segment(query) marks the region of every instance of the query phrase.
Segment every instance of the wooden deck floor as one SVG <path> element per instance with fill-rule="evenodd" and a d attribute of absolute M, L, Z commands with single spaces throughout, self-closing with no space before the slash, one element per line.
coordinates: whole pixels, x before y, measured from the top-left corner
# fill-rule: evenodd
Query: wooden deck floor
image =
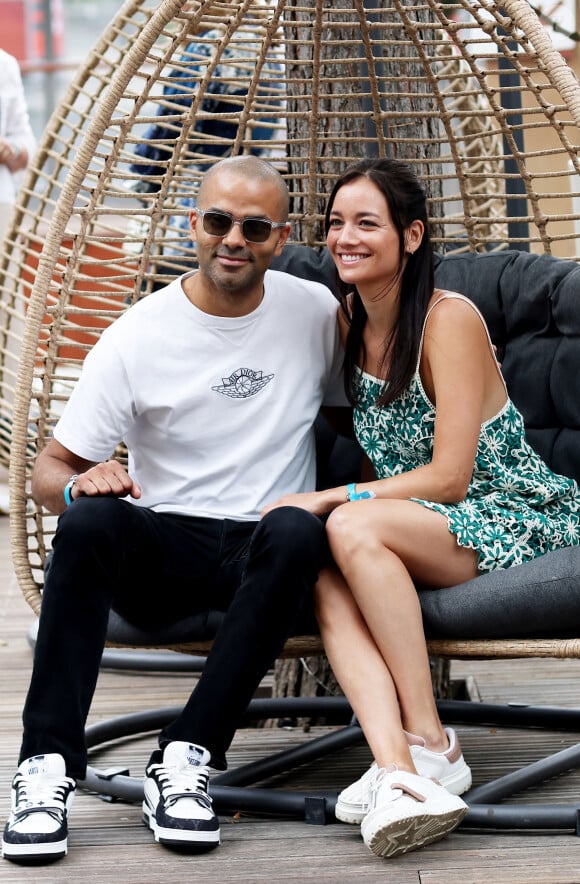
<path fill-rule="evenodd" d="M 388 882 L 395 884 L 575 884 L 580 881 L 580 841 L 572 834 L 501 834 L 458 830 L 442 842 L 394 860 L 378 860 L 366 850 L 355 827 L 338 824 L 317 827 L 300 821 L 238 815 L 222 818 L 222 844 L 217 851 L 197 856 L 181 855 L 154 844 L 137 805 L 106 802 L 96 796 L 79 793 L 73 807 L 69 855 L 57 864 L 32 869 L 0 861 L 0 882 L 21 884 L 66 882 L 94 884 L 166 884 L 191 880 L 197 884 L 224 882 L 301 882 L 314 879 L 321 884 L 349 881 Z M 11 569 L 7 516 L 0 519 L 0 690 L 2 718 L 0 752 L 0 817 L 3 821 L 8 813 L 10 783 L 20 742 L 20 714 L 30 670 L 31 654 L 26 636 L 33 617 L 21 596 Z M 454 664 L 454 678 L 473 677 L 484 700 L 576 705 L 579 664 L 571 660 Z M 477 784 L 578 741 L 576 735 L 535 733 L 458 727 Z M 90 719 L 94 721 L 130 711 L 182 703 L 189 690 L 192 676 L 103 672 L 101 676 Z M 353 780 L 368 764 L 368 751 L 361 745 L 308 768 L 289 781 L 338 788 Z M 231 764 L 308 738 L 300 731 L 246 730 L 237 737 L 230 756 Z M 133 741 L 125 741 L 100 751 L 94 761 L 102 767 L 128 765 L 134 775 L 139 775 L 155 741 L 152 735 Z M 526 801 L 538 800 L 575 803 L 580 792 L 580 773 L 573 772 L 547 783 L 536 797 L 521 796 Z"/>

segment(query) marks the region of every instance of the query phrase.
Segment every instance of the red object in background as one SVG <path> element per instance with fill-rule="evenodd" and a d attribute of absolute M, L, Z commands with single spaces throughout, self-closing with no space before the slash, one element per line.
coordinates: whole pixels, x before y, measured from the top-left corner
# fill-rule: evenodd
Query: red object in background
<path fill-rule="evenodd" d="M 0 47 L 14 56 L 21 62 L 40 60 L 53 60 L 62 56 L 64 42 L 63 38 L 64 32 L 63 10 L 61 0 L 0 0 Z"/>
<path fill-rule="evenodd" d="M 105 328 L 125 310 L 134 290 L 137 265 L 129 262 L 123 267 L 112 271 L 119 259 L 119 254 L 122 249 L 122 230 L 114 232 L 104 226 L 101 231 L 104 235 L 108 229 L 110 240 L 88 246 L 85 259 L 80 266 L 74 285 L 76 292 L 72 299 L 69 320 L 63 333 L 63 340 L 60 344 L 60 356 L 68 360 L 82 362 L 89 348 L 93 346 L 98 336 L 90 330 L 95 329 L 100 331 Z M 23 292 L 28 299 L 35 280 L 40 254 L 42 250 L 42 239 L 23 237 L 23 247 L 29 254 L 22 276 Z M 46 350 L 51 318 L 47 313 L 39 334 L 37 354 L 42 354 Z M 65 263 L 62 257 L 55 268 L 52 281 L 57 287 L 62 286 Z M 63 253 L 72 252 L 75 246 L 75 235 L 69 229 L 63 238 Z M 113 238 L 115 234 L 119 236 L 118 242 Z M 111 272 L 115 278 L 111 282 Z"/>
<path fill-rule="evenodd" d="M 28 56 L 27 49 L 26 4 L 25 0 L 0 0 L 0 19 L 1 23 L 0 42 L 0 47 L 14 56 L 20 61 L 26 60 Z"/>

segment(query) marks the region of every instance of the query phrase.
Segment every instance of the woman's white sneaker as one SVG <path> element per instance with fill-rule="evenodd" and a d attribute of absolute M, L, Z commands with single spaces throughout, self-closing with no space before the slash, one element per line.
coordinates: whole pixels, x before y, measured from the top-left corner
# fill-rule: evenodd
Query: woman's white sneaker
<path fill-rule="evenodd" d="M 452 794 L 461 795 L 471 787 L 472 781 L 471 771 L 464 759 L 456 732 L 451 728 L 445 728 L 449 743 L 449 748 L 440 754 L 427 749 L 423 738 L 407 733 L 406 734 L 414 764 L 419 775 L 434 778 Z M 374 764 L 356 781 L 344 789 L 338 796 L 335 812 L 336 817 L 343 822 L 351 824 L 360 824 L 368 811 L 369 803 L 369 789 L 378 765 Z"/>
<path fill-rule="evenodd" d="M 14 862 L 25 863 L 39 863 L 59 859 L 67 853 L 68 843 L 68 817 L 76 787 L 75 781 L 66 775 L 66 767 L 64 759 L 59 753 L 32 756 L 21 763 L 12 783 L 11 812 L 3 833 L 2 848 L 3 857 Z"/>
<path fill-rule="evenodd" d="M 430 779 L 400 770 L 394 764 L 386 768 L 377 769 L 371 784 L 369 810 L 361 825 L 361 834 L 366 845 L 377 856 L 391 857 L 400 855 L 443 838 L 459 824 L 467 812 L 467 806 L 460 797 L 452 795 L 442 786 Z"/>
<path fill-rule="evenodd" d="M 419 775 L 435 779 L 449 792 L 454 795 L 461 795 L 472 787 L 472 776 L 471 771 L 464 759 L 458 737 L 452 728 L 448 727 L 444 729 L 449 741 L 449 748 L 440 753 L 427 749 L 424 738 L 408 733 L 406 734 L 414 764 Z"/>

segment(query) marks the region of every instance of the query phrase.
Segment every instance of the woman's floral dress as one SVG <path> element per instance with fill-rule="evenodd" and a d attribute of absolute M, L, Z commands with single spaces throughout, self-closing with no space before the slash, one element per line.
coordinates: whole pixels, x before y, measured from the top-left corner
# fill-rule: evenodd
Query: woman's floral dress
<path fill-rule="evenodd" d="M 473 473 L 465 499 L 455 504 L 438 503 L 412 498 L 424 506 L 446 516 L 449 529 L 456 536 L 458 544 L 478 551 L 478 570 L 487 571 L 519 564 L 554 549 L 578 544 L 580 540 L 580 497 L 577 483 L 567 477 L 553 473 L 527 442 L 522 416 L 509 398 L 501 410 L 481 425 Z M 357 406 L 354 413 L 355 429 L 359 443 L 372 462 L 378 479 L 403 473 L 430 462 L 432 458 L 435 420 L 435 409 L 426 394 L 419 375 L 420 351 L 416 371 L 406 392 L 384 408 L 375 404 L 382 389 L 383 381 L 357 369 Z M 453 293 L 442 296 L 467 299 Z"/>

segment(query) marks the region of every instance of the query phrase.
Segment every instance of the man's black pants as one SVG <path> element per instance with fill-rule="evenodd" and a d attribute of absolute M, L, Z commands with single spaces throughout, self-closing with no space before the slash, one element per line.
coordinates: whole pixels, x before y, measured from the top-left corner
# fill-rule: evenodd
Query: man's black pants
<path fill-rule="evenodd" d="M 119 499 L 80 497 L 61 515 L 53 543 L 53 553 L 45 584 L 31 682 L 23 714 L 24 730 L 20 761 L 35 754 L 60 753 L 65 758 L 68 774 L 78 780 L 85 777 L 87 760 L 84 730 L 98 675 L 111 606 L 137 626 L 160 626 L 206 610 L 226 611 L 200 679 L 180 715 L 160 734 L 160 744 L 178 739 L 203 745 L 211 752 L 213 767 L 226 769 L 225 754 L 257 686 L 306 611 L 311 611 L 311 593 L 320 569 L 330 560 L 323 521 L 298 507 L 280 507 L 257 522 L 211 519 L 156 512 Z"/>

